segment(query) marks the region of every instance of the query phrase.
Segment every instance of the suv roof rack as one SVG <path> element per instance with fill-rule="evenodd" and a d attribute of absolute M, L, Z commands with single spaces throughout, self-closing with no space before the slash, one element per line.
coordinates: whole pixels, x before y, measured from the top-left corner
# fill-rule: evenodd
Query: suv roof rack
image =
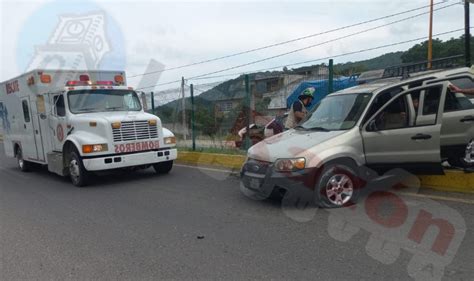
<path fill-rule="evenodd" d="M 385 68 L 382 78 L 400 77 L 403 79 L 409 78 L 411 74 L 421 72 L 436 70 L 455 68 L 460 66 L 459 62 L 460 62 L 465 55 L 456 55 L 452 56 L 443 58 L 435 59 L 431 61 L 431 68 L 428 68 L 428 60 L 424 61 L 415 63 L 403 64 L 397 66 L 393 66 Z"/>
<path fill-rule="evenodd" d="M 432 68 L 428 69 L 428 60 L 424 61 L 415 63 L 409 63 L 393 66 L 388 67 L 384 69 L 374 70 L 363 72 L 358 78 L 358 84 L 362 84 L 374 82 L 378 80 L 390 78 L 400 78 L 401 80 L 410 78 L 412 74 L 418 73 L 421 74 L 426 74 L 430 72 L 434 72 L 447 69 L 456 68 L 461 66 L 464 55 L 456 55 L 452 56 L 443 58 L 435 59 L 431 61 L 431 67 Z"/>

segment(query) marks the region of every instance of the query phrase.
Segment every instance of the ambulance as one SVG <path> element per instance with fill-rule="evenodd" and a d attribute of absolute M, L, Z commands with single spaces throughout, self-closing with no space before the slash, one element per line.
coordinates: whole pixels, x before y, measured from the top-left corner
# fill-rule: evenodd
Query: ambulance
<path fill-rule="evenodd" d="M 19 169 L 24 172 L 28 171 L 34 163 L 47 166 L 50 172 L 63 176 L 68 176 L 74 185 L 80 187 L 87 185 L 93 172 L 123 168 L 130 169 L 153 167 L 158 174 L 168 173 L 172 169 L 173 161 L 177 158 L 176 139 L 171 131 L 162 127 L 161 120 L 156 116 L 145 112 L 146 103 L 133 88 L 126 85 L 125 71 L 34 70 L 0 84 L 0 114 L 3 131 L 3 142 L 6 156 L 16 158 Z"/>

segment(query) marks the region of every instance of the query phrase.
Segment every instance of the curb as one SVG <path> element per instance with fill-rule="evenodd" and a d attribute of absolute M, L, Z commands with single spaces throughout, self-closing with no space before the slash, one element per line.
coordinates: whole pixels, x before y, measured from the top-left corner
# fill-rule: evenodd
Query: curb
<path fill-rule="evenodd" d="M 420 176 L 421 184 L 424 187 L 430 188 L 441 191 L 455 192 L 468 193 L 474 193 L 474 173 L 467 173 L 463 171 L 445 171 L 445 175 L 427 176 Z"/>
<path fill-rule="evenodd" d="M 468 173 L 461 171 L 446 170 L 445 175 L 427 176 L 419 176 L 422 188 L 429 188 L 441 191 L 450 192 L 474 193 L 474 173 Z M 233 170 L 239 170 L 245 161 L 246 157 L 241 155 L 216 154 L 210 153 L 193 152 L 183 151 L 184 152 L 178 151 L 178 158 L 176 162 L 181 164 L 211 166 L 219 168 L 229 168 Z"/>
<path fill-rule="evenodd" d="M 189 152 L 187 151 L 178 151 L 178 158 L 176 162 L 182 164 L 213 166 L 223 168 L 228 168 L 239 171 L 245 161 L 246 157 L 241 155 L 216 154 L 212 153 Z"/>

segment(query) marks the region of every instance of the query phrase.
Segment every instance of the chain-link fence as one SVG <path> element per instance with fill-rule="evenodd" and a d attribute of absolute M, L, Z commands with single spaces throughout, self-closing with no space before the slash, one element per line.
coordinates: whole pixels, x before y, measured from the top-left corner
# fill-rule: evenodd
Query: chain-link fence
<path fill-rule="evenodd" d="M 283 117 L 288 110 L 291 104 L 305 88 L 311 86 L 316 88 L 315 96 L 311 108 L 331 91 L 335 91 L 355 85 L 356 81 L 355 77 L 337 75 L 333 78 L 330 68 L 325 65 L 315 66 L 289 70 L 285 68 L 281 71 L 263 72 L 239 76 L 233 79 L 209 83 L 199 83 L 199 81 L 184 81 L 175 87 L 152 93 L 145 93 L 149 110 L 161 118 L 164 127 L 172 131 L 177 136 L 178 147 L 201 150 L 231 150 L 237 152 L 246 148 L 249 144 L 245 142 L 247 128 L 249 124 L 249 139 L 250 145 L 262 140 L 269 134 L 265 134 L 265 126 L 277 118 Z"/>

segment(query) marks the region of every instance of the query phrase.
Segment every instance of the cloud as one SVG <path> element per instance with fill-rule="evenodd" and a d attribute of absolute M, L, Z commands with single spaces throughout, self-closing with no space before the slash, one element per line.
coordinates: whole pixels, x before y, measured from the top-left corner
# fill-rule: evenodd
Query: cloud
<path fill-rule="evenodd" d="M 99 7 L 113 17 L 125 39 L 126 71 L 131 74 L 142 73 L 151 59 L 157 60 L 168 68 L 227 55 L 364 21 L 378 17 L 427 5 L 427 1 L 386 1 L 361 0 L 357 1 L 227 1 L 220 2 L 212 1 L 203 2 L 199 1 L 175 2 L 167 1 L 125 1 L 119 2 L 97 1 Z M 340 54 L 427 35 L 427 16 L 352 37 L 309 49 L 279 58 L 227 72 L 236 72 L 288 64 Z M 319 36 L 281 46 L 206 64 L 163 73 L 160 81 L 164 82 L 214 71 L 276 55 L 350 34 L 355 31 L 382 24 L 402 17 L 398 17 L 371 24 Z M 1 11 L 1 56 L 3 64 L 11 66 L 7 69 L 2 68 L 0 75 L 2 81 L 20 73 L 16 46 L 23 22 L 37 9 L 42 6 L 42 2 L 29 3 L 13 1 L 2 2 Z M 463 27 L 462 5 L 458 5 L 435 14 L 434 33 Z M 370 58 L 378 54 L 407 48 L 412 45 L 402 46 L 345 57 L 337 58 L 338 62 Z M 35 49 L 32 41 L 29 47 L 31 53 Z M 137 79 L 130 79 L 131 84 L 138 83 Z"/>

